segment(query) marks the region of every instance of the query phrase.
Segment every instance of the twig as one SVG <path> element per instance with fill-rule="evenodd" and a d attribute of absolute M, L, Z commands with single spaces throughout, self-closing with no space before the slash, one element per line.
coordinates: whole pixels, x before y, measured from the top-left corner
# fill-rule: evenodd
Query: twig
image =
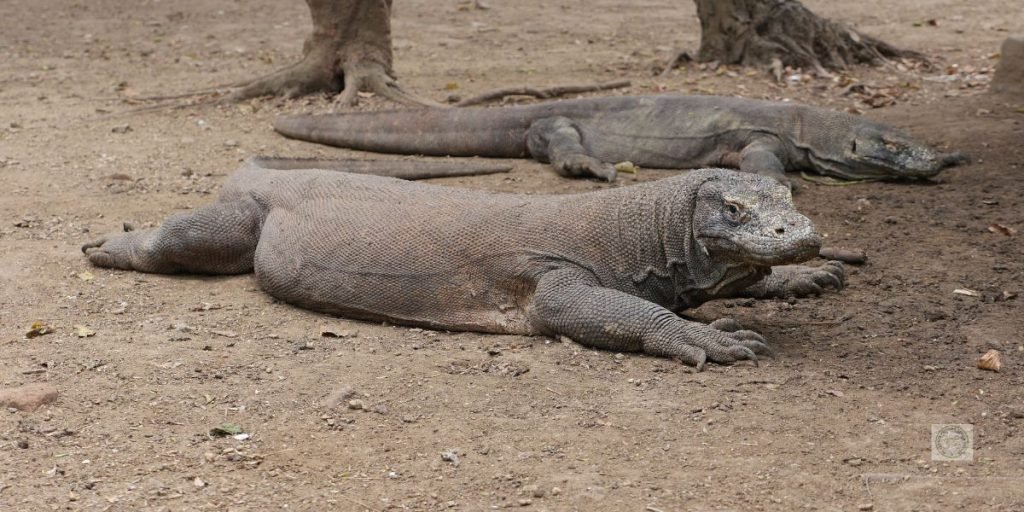
<path fill-rule="evenodd" d="M 545 99 L 572 94 L 608 90 L 631 86 L 630 80 L 617 80 L 595 84 L 554 86 L 547 88 L 538 88 L 525 86 L 501 88 L 462 100 L 456 103 L 456 107 L 476 105 L 502 99 L 508 96 L 530 96 L 540 99 Z"/>

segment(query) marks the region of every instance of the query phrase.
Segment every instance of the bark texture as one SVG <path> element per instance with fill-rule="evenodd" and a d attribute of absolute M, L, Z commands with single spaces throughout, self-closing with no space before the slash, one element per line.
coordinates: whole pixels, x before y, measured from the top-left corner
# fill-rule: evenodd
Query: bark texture
<path fill-rule="evenodd" d="M 390 26 L 391 0 L 306 0 L 310 10 L 314 28 L 304 43 L 303 58 L 298 62 L 269 75 L 245 84 L 231 95 L 231 99 L 240 100 L 261 96 L 276 95 L 295 97 L 318 92 L 338 93 L 338 103 L 348 105 L 356 103 L 360 91 L 372 92 L 404 104 L 420 105 L 432 103 L 406 93 L 397 85 L 392 67 L 391 31 Z"/>
<path fill-rule="evenodd" d="M 900 49 L 816 15 L 796 0 L 695 0 L 702 29 L 698 60 L 753 66 L 769 65 L 773 59 L 779 59 L 783 65 L 820 71 L 843 69 L 855 64 L 880 64 L 888 59 L 905 57 L 924 60 L 923 55 L 912 51 Z"/>

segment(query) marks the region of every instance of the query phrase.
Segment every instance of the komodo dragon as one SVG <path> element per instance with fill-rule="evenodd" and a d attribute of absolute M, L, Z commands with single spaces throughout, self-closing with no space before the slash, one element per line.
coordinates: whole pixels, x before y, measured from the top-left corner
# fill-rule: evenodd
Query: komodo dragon
<path fill-rule="evenodd" d="M 616 179 L 615 162 L 629 161 L 643 167 L 678 169 L 722 166 L 772 176 L 786 184 L 786 170 L 807 170 L 849 180 L 874 179 L 928 178 L 945 168 L 968 161 L 961 153 L 942 154 L 894 128 L 846 113 L 799 104 L 713 96 L 657 95 L 653 96 L 603 97 L 495 108 L 443 108 L 278 117 L 273 128 L 287 137 L 336 146 L 385 153 L 520 158 L 528 156 L 551 164 L 561 175 Z"/>
<path fill-rule="evenodd" d="M 791 265 L 817 256 L 821 240 L 808 219 L 794 209 L 789 189 L 768 178 L 721 169 L 699 170 L 651 183 L 573 195 L 498 194 L 318 169 L 298 169 L 257 159 L 248 161 L 227 181 L 216 203 L 170 217 L 160 228 L 116 234 L 82 246 L 93 265 L 158 273 L 240 274 L 255 271 L 259 285 L 276 298 L 308 309 L 353 318 L 448 330 L 562 336 L 591 347 L 677 357 L 693 366 L 753 359 L 767 350 L 762 337 L 725 318 L 706 325 L 683 319 L 674 313 L 715 298 L 804 296 L 843 286 L 845 270 L 837 261 L 814 267 Z"/>

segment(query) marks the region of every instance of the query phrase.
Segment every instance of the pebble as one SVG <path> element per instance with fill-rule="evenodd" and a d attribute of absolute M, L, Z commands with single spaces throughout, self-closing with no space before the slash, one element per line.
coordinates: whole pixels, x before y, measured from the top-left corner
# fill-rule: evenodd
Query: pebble
<path fill-rule="evenodd" d="M 365 410 L 365 404 L 362 400 L 358 399 L 353 399 L 348 402 L 348 408 L 355 410 Z"/>
<path fill-rule="evenodd" d="M 324 400 L 324 406 L 328 408 L 334 408 L 345 402 L 351 398 L 357 395 L 356 391 L 350 387 L 346 386 L 335 391 Z"/>
<path fill-rule="evenodd" d="M 553 487 L 551 490 L 551 495 L 556 496 L 560 495 L 562 492 L 562 490 L 558 487 Z"/>
<path fill-rule="evenodd" d="M 864 503 L 866 504 L 862 504 L 858 505 L 858 510 L 864 511 L 868 511 L 873 510 L 873 504 L 871 503 Z"/>
<path fill-rule="evenodd" d="M 22 386 L 13 388 L 0 389 L 0 406 L 5 407 L 11 407 L 18 410 L 30 412 L 35 410 L 44 404 L 54 402 L 59 396 L 58 390 L 53 385 L 46 383 L 33 383 Z"/>

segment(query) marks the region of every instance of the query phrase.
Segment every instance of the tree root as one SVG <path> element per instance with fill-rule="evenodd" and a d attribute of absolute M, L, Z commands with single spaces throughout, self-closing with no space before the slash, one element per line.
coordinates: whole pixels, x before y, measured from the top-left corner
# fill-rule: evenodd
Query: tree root
<path fill-rule="evenodd" d="M 618 80 L 596 84 L 572 85 L 555 86 L 546 88 L 537 88 L 525 86 L 501 88 L 468 98 L 455 103 L 456 107 L 472 106 L 502 99 L 508 96 L 530 96 L 540 99 L 548 99 L 560 96 L 628 87 L 632 84 L 629 80 Z"/>

